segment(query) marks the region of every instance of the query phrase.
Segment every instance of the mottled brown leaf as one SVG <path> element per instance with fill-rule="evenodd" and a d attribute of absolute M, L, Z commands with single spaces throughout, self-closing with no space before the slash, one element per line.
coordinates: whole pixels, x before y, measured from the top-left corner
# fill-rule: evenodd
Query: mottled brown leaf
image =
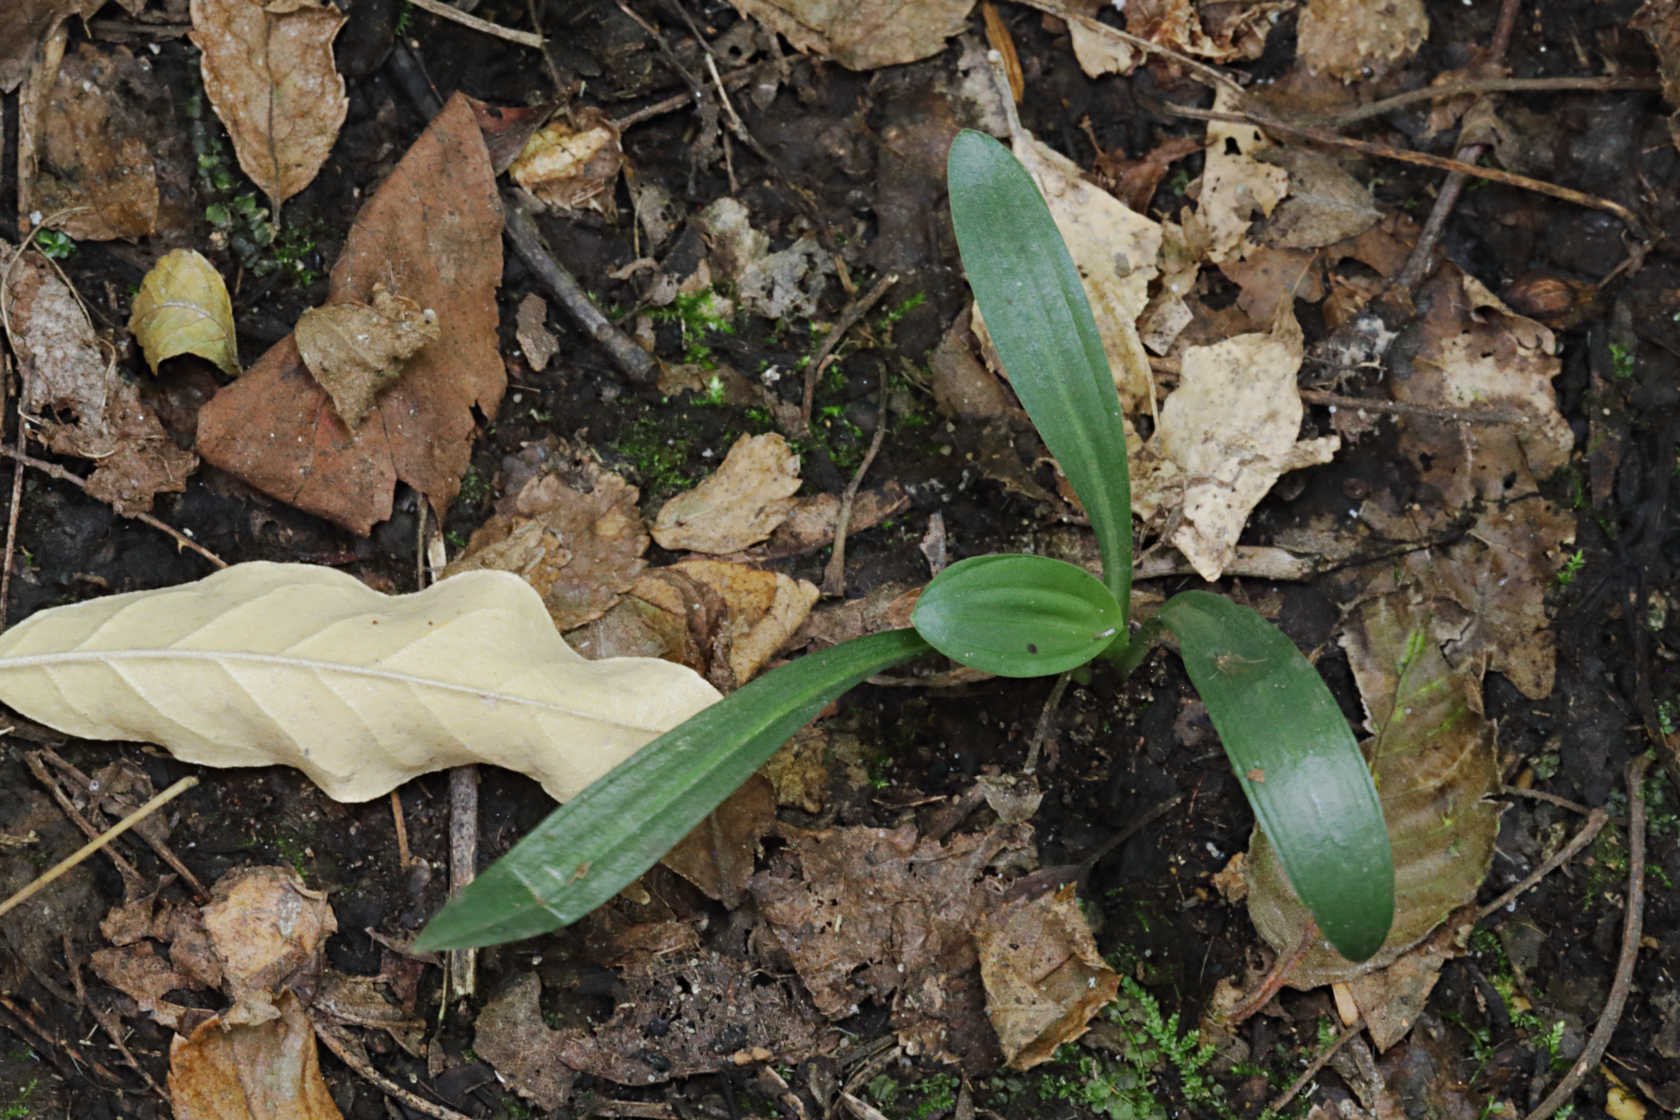
<path fill-rule="evenodd" d="M 379 393 L 400 377 L 410 357 L 440 335 L 435 313 L 375 282 L 371 304 L 354 301 L 337 302 L 304 311 L 293 331 L 301 359 L 317 382 L 330 394 L 339 417 L 354 431 L 372 408 Z"/>
<path fill-rule="evenodd" d="M 276 217 L 282 203 L 309 185 L 325 162 L 349 107 L 344 82 L 334 67 L 332 42 L 347 18 L 334 7 L 304 0 L 191 0 L 192 39 L 202 52 L 200 64 L 205 94 L 230 134 L 240 166 L 269 197 Z"/>
<path fill-rule="evenodd" d="M 797 50 L 824 55 L 853 71 L 872 69 L 926 58 L 943 50 L 946 40 L 964 29 L 975 0 L 812 0 L 731 0 L 735 9 L 785 37 Z"/>

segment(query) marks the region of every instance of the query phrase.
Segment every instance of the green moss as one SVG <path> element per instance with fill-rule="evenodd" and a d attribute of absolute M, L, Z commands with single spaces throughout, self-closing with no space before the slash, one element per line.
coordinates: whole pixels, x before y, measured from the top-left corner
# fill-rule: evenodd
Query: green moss
<path fill-rule="evenodd" d="M 693 483 L 686 466 L 692 449 L 692 437 L 683 433 L 687 419 L 686 413 L 662 420 L 647 414 L 630 422 L 609 446 L 637 471 L 646 499 L 662 497 L 688 487 Z"/>

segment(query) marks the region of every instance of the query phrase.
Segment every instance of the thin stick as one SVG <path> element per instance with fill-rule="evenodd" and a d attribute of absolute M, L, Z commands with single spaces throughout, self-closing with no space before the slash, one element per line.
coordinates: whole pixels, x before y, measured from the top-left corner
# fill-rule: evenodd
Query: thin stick
<path fill-rule="evenodd" d="M 880 277 L 864 295 L 853 300 L 843 311 L 806 370 L 800 417 L 801 431 L 794 434 L 803 435 L 809 433 L 816 385 L 830 363 L 833 353 L 852 326 L 876 304 L 899 278 L 897 273 L 887 273 Z"/>
<path fill-rule="evenodd" d="M 883 442 L 888 423 L 888 391 L 883 377 L 876 427 L 868 447 L 842 498 L 836 519 L 831 555 L 825 569 L 822 587 L 823 595 L 840 598 L 844 593 L 845 576 L 844 571 L 846 543 L 855 502 L 863 479 L 873 462 Z"/>
<path fill-rule="evenodd" d="M 1525 789 L 1509 785 L 1501 787 L 1500 793 L 1504 795 L 1517 796 L 1543 801 L 1561 807 L 1578 815 L 1585 816 L 1589 813 L 1589 809 L 1583 805 L 1544 790 L 1534 789 Z"/>
<path fill-rule="evenodd" d="M 1280 991 L 1289 972 L 1306 954 L 1318 936 L 1319 930 L 1315 921 L 1309 921 L 1297 944 L 1287 956 L 1280 954 L 1276 960 L 1272 969 L 1254 994 L 1228 1016 L 1226 1022 L 1232 1025 L 1240 1023 L 1259 1011 Z"/>
<path fill-rule="evenodd" d="M 1651 759 L 1642 754 L 1629 765 L 1626 778 L 1630 810 L 1628 887 L 1621 944 L 1613 982 L 1603 1010 L 1584 1048 L 1562 1080 L 1525 1120 L 1547 1120 L 1565 1104 L 1589 1072 L 1598 1067 L 1621 1017 L 1630 988 L 1641 936 L 1644 895 L 1645 834 L 1646 818 L 1642 782 Z"/>
<path fill-rule="evenodd" d="M 34 776 L 48 791 L 65 815 L 91 841 L 97 841 L 101 835 L 99 827 L 81 813 L 53 776 L 47 770 L 41 759 L 42 752 L 29 752 L 24 755 L 24 762 Z M 126 887 L 139 888 L 143 881 L 143 876 L 123 854 L 114 848 L 109 848 L 106 853 L 124 879 Z"/>
<path fill-rule="evenodd" d="M 409 1108 L 440 1120 L 472 1120 L 466 1114 L 432 1102 L 411 1092 L 378 1072 L 364 1059 L 355 1053 L 337 1033 L 335 1028 L 324 1019 L 311 1016 L 316 1036 L 342 1061 L 359 1075 L 386 1094 Z"/>
<path fill-rule="evenodd" d="M 1054 0 L 1019 0 L 1025 5 L 1058 17 L 1067 22 L 1076 22 L 1090 30 L 1117 38 L 1138 50 L 1172 59 L 1211 85 L 1225 88 L 1235 93 L 1242 93 L 1242 87 L 1228 75 L 1177 51 L 1101 22 L 1088 15 L 1070 10 Z"/>
<path fill-rule="evenodd" d="M 507 28 L 490 22 L 457 9 L 439 0 L 408 0 L 416 7 L 442 18 L 456 22 L 473 30 L 531 48 L 540 49 L 545 45 L 541 35 Z"/>
<path fill-rule="evenodd" d="M 101 835 L 70 855 L 12 896 L 0 905 L 1 916 L 42 889 L 168 802 L 198 784 L 198 777 L 190 776 L 179 780 L 128 815 Z"/>
<path fill-rule="evenodd" d="M 225 568 L 230 566 L 217 555 L 175 528 L 148 513 L 125 513 L 121 515 L 156 529 L 172 537 L 178 545 L 198 553 L 217 568 Z M 87 484 L 83 479 L 56 465 L 33 457 L 11 448 L 0 446 L 0 457 L 6 457 L 61 481 L 69 483 L 86 492 Z"/>
<path fill-rule="evenodd" d="M 476 869 L 479 813 L 478 783 L 479 779 L 476 765 L 457 766 L 450 771 L 450 869 L 450 895 L 456 896 L 474 881 Z M 476 949 L 450 949 L 447 960 L 451 1000 L 469 998 L 475 993 Z"/>
<path fill-rule="evenodd" d="M 1266 1115 L 1279 1115 L 1311 1081 L 1338 1051 L 1365 1027 L 1363 1017 L 1344 1028 L 1334 1041 L 1322 1051 L 1282 1094 L 1267 1107 Z"/>
<path fill-rule="evenodd" d="M 1042 708 L 1022 771 L 1030 775 L 1036 771 L 1039 755 L 1048 736 L 1055 715 L 1072 675 L 1072 670 L 1059 674 Z"/>
<path fill-rule="evenodd" d="M 1299 391 L 1300 398 L 1307 403 L 1396 415 L 1414 415 L 1453 422 L 1485 424 L 1512 424 L 1524 422 L 1526 418 L 1517 412 L 1497 409 L 1462 409 L 1370 398 L 1351 397 L 1320 390 L 1303 389 Z"/>
<path fill-rule="evenodd" d="M 1628 77 L 1601 76 L 1597 77 L 1503 78 L 1475 80 L 1421 88 L 1372 102 L 1341 112 L 1313 118 L 1297 118 L 1296 123 L 1331 128 L 1342 127 L 1401 109 L 1420 102 L 1436 101 L 1469 95 L 1503 92 L 1538 92 L 1648 90 L 1660 88 L 1660 80 L 1653 77 Z"/>
<path fill-rule="evenodd" d="M 1595 808 L 1590 812 L 1586 821 L 1566 846 L 1495 900 L 1479 909 L 1477 915 L 1477 921 L 1484 920 L 1496 913 L 1538 882 L 1570 859 L 1594 839 L 1608 819 L 1603 808 Z"/>
<path fill-rule="evenodd" d="M 390 793 L 390 805 L 395 828 L 400 864 L 405 870 L 410 866 L 412 858 L 407 835 L 405 817 L 398 791 L 394 788 Z"/>
<path fill-rule="evenodd" d="M 211 894 L 198 879 L 165 842 L 143 831 L 139 835 L 153 850 L 155 854 L 165 861 L 190 888 L 201 902 L 207 902 Z M 29 757 L 38 756 L 51 763 L 77 783 L 90 798 L 98 798 L 93 782 L 85 773 L 51 749 L 44 749 Z"/>

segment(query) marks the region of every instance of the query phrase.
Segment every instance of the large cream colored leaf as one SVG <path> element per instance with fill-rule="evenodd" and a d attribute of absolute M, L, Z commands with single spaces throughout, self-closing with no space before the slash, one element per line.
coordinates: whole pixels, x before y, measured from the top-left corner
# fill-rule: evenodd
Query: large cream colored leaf
<path fill-rule="evenodd" d="M 301 770 L 334 799 L 370 800 L 417 774 L 471 762 L 486 762 L 529 774 L 557 799 L 567 800 L 643 745 L 717 699 L 719 694 L 692 670 L 652 658 L 587 661 L 562 641 L 537 593 L 511 573 L 465 572 L 417 594 L 386 597 L 344 573 L 319 567 L 261 562 L 236 565 L 190 585 L 118 595 L 42 612 L 0 636 L 0 700 L 31 718 L 84 738 L 158 742 L 181 760 L 213 766 L 290 765 Z"/>

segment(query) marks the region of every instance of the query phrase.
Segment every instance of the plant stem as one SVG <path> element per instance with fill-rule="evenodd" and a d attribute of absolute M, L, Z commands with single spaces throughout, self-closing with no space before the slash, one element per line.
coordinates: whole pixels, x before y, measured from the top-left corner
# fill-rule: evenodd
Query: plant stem
<path fill-rule="evenodd" d="M 1123 678 L 1129 677 L 1140 665 L 1159 640 L 1163 627 L 1158 618 L 1152 617 L 1140 623 L 1136 632 L 1130 635 L 1130 642 L 1123 647 L 1117 642 L 1110 646 L 1101 656 L 1111 662 Z"/>

